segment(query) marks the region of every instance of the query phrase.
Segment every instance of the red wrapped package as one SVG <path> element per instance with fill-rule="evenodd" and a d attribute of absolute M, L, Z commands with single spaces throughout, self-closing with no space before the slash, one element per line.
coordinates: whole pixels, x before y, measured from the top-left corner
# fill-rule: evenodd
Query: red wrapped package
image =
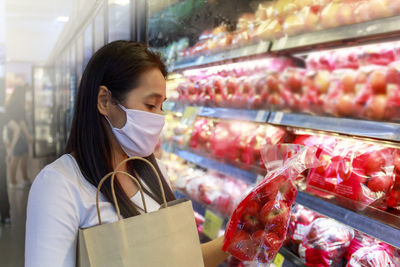
<path fill-rule="evenodd" d="M 212 134 L 212 128 L 213 124 L 211 120 L 206 119 L 202 118 L 200 118 L 195 121 L 193 128 L 192 135 L 189 144 L 192 149 L 203 151 L 209 151 L 210 145 L 210 141 Z"/>
<path fill-rule="evenodd" d="M 350 244 L 354 236 L 354 231 L 350 228 L 331 219 L 319 218 L 312 223 L 309 227 L 308 232 L 299 246 L 299 256 L 305 261 L 307 266 L 316 266 L 320 267 L 341 266 L 342 258 Z"/>
<path fill-rule="evenodd" d="M 225 237 L 223 250 L 227 251 L 240 260 L 253 263 L 270 263 L 274 258 L 285 238 L 288 226 L 291 208 L 296 198 L 297 190 L 294 185 L 294 181 L 298 175 L 306 169 L 317 165 L 318 161 L 315 155 L 315 149 L 296 145 L 284 145 L 267 146 L 263 149 L 262 154 L 266 167 L 269 172 L 264 180 L 249 193 L 239 204 L 235 210 L 225 233 Z"/>
<path fill-rule="evenodd" d="M 358 250 L 352 255 L 350 260 L 346 266 L 347 267 L 392 267 L 399 266 L 395 261 L 391 253 L 390 249 L 382 244 L 374 244 L 367 246 L 363 247 Z"/>
<path fill-rule="evenodd" d="M 322 216 L 302 206 L 297 204 L 295 207 L 295 211 L 291 214 L 289 226 L 288 231 L 287 245 L 291 250 L 297 254 L 299 245 L 303 239 L 308 230 L 308 226 L 315 220 Z"/>
<path fill-rule="evenodd" d="M 322 165 L 309 171 L 307 185 L 311 187 L 322 189 L 320 195 L 324 195 L 327 192 L 332 192 L 345 198 L 336 198 L 341 204 L 346 206 L 350 205 L 350 208 L 364 209 L 366 205 L 371 205 L 378 208 L 386 208 L 386 199 L 395 182 L 394 163 L 394 149 L 387 147 L 365 143 L 360 141 L 348 139 L 341 139 L 330 137 L 316 137 L 298 137 L 299 142 L 303 142 L 306 145 L 310 145 L 318 148 L 320 152 L 318 155 Z M 346 198 L 357 201 L 349 203 Z"/>
<path fill-rule="evenodd" d="M 355 234 L 355 235 L 348 248 L 344 256 L 347 261 L 350 261 L 352 255 L 359 249 L 372 244 L 375 242 L 375 239 L 356 230 L 354 230 Z"/>

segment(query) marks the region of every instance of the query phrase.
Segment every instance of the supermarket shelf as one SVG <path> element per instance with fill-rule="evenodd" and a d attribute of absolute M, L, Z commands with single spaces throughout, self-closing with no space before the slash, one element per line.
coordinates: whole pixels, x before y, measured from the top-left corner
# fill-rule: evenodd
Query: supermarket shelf
<path fill-rule="evenodd" d="M 379 139 L 398 142 L 400 141 L 400 124 L 396 123 L 373 121 L 357 119 L 341 118 L 336 117 L 318 116 L 304 114 L 277 112 L 272 112 L 265 110 L 255 110 L 235 109 L 225 108 L 199 107 L 197 113 L 200 116 L 225 119 L 229 119 L 251 121 L 265 123 L 270 123 L 276 125 L 324 131 L 349 135 L 363 137 Z M 167 109 L 176 112 L 184 112 L 184 106 L 178 103 L 170 103 Z"/>
<path fill-rule="evenodd" d="M 267 122 L 270 115 L 270 111 L 264 110 L 257 110 L 239 109 L 227 108 L 207 107 L 203 107 L 199 106 L 197 111 L 197 115 L 199 116 L 216 118 L 241 120 L 259 122 Z M 185 110 L 186 106 L 180 103 L 176 102 L 166 102 L 163 107 L 164 111 L 181 112 L 182 114 Z"/>
<path fill-rule="evenodd" d="M 194 153 L 189 151 L 175 148 L 173 152 L 182 158 L 190 162 L 198 165 L 204 168 L 211 169 L 215 170 L 226 175 L 234 177 L 242 180 L 249 184 L 252 184 L 256 182 L 259 175 L 255 173 L 249 172 L 228 164 L 223 163 Z"/>
<path fill-rule="evenodd" d="M 283 263 L 282 267 L 301 267 L 306 266 L 299 257 L 285 247 L 281 247 L 281 248 L 279 251 L 279 252 L 285 259 Z"/>
<path fill-rule="evenodd" d="M 311 51 L 311 48 L 316 47 L 327 47 L 342 46 L 346 44 L 353 44 L 370 42 L 374 40 L 379 40 L 383 37 L 387 40 L 388 38 L 400 36 L 400 29 L 398 26 L 400 22 L 400 15 L 356 24 L 355 24 L 328 29 L 299 35 L 291 37 L 285 37 L 273 42 L 271 49 L 273 52 L 297 50 L 307 50 Z"/>
<path fill-rule="evenodd" d="M 331 132 L 351 135 L 363 137 L 367 137 L 387 140 L 392 141 L 400 141 L 400 124 L 370 121 L 353 119 L 329 117 L 300 114 L 277 112 L 272 112 L 269 118 L 268 122 L 272 124 L 286 126 L 304 128 Z"/>
<path fill-rule="evenodd" d="M 225 222 L 224 225 L 227 223 L 229 218 L 225 215 L 221 214 L 221 212 L 220 212 L 212 207 L 213 206 L 208 206 L 200 203 L 195 200 L 194 200 L 183 192 L 179 190 L 175 190 L 174 193 L 177 199 L 187 199 L 191 200 L 193 208 L 193 210 L 203 216 L 205 216 L 206 210 L 208 210 L 222 218 L 224 221 Z"/>
<path fill-rule="evenodd" d="M 270 112 L 265 110 L 252 110 L 238 109 L 220 108 L 216 108 L 204 107 L 199 110 L 198 116 L 199 115 L 200 116 L 217 118 L 228 119 L 242 120 L 258 122 L 267 122 L 268 118 L 269 118 Z"/>
<path fill-rule="evenodd" d="M 396 228 L 371 218 L 363 215 L 360 213 L 347 209 L 331 203 L 324 199 L 299 191 L 297 197 L 296 202 L 325 216 L 332 218 L 366 234 L 372 236 L 400 249 L 400 231 Z"/>
<path fill-rule="evenodd" d="M 252 56 L 265 53 L 269 51 L 271 45 L 271 41 L 259 41 L 259 42 L 234 49 L 207 55 L 199 55 L 185 59 L 175 63 L 174 65 L 170 66 L 170 71 L 174 71 L 187 68 L 195 67 L 222 61 L 235 59 L 239 58 Z"/>

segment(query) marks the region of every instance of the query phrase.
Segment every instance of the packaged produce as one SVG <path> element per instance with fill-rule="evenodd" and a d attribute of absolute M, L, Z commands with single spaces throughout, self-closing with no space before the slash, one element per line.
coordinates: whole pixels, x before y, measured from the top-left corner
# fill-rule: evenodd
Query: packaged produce
<path fill-rule="evenodd" d="M 264 180 L 257 186 L 243 199 L 235 210 L 225 233 L 225 238 L 223 250 L 227 251 L 240 260 L 250 262 L 255 264 L 260 263 L 270 263 L 274 258 L 285 238 L 289 222 L 291 207 L 294 203 L 297 194 L 297 190 L 293 183 L 298 174 L 302 172 L 306 169 L 317 165 L 318 161 L 315 156 L 315 150 L 297 145 L 283 145 L 267 146 L 262 151 L 264 161 L 269 172 Z"/>
<path fill-rule="evenodd" d="M 365 246 L 359 249 L 354 253 L 352 255 L 346 267 L 393 267 L 400 266 L 395 261 L 392 254 L 390 248 L 386 245 L 381 243 L 379 244 L 374 244 L 367 246 Z"/>
<path fill-rule="evenodd" d="M 286 242 L 286 246 L 290 249 L 297 254 L 299 245 L 305 236 L 308 231 L 308 226 L 315 220 L 322 216 L 306 208 L 301 205 L 297 204 L 294 209 L 290 217 L 290 221 L 288 229 L 288 234 Z"/>
<path fill-rule="evenodd" d="M 299 246 L 299 255 L 305 262 L 307 266 L 341 266 L 342 262 L 342 259 L 354 236 L 354 231 L 350 228 L 331 219 L 319 218 L 314 221 L 309 227 L 307 233 Z"/>
<path fill-rule="evenodd" d="M 375 239 L 356 230 L 354 230 L 355 235 L 348 248 L 344 256 L 347 261 L 350 261 L 352 255 L 361 248 L 372 245 L 372 244 L 377 243 Z"/>
<path fill-rule="evenodd" d="M 339 196 L 356 201 L 356 202 L 350 206 L 362 209 L 369 205 L 382 209 L 386 208 L 386 200 L 394 185 L 395 179 L 395 174 L 393 165 L 395 156 L 397 152 L 392 148 L 376 145 L 374 145 L 351 139 L 339 139 L 331 137 L 316 137 L 306 136 L 304 137 L 298 137 L 297 142 L 313 146 L 318 148 L 320 152 L 318 156 L 321 162 L 321 166 L 311 169 L 309 173 L 307 183 L 310 187 L 322 189 L 322 192 L 332 192 Z M 336 198 L 340 202 L 342 198 Z M 342 204 L 347 205 L 345 200 Z"/>

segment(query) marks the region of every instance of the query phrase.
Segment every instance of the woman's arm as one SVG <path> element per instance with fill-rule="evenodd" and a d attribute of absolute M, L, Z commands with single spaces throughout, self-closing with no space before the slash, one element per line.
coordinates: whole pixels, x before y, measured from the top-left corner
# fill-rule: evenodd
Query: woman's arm
<path fill-rule="evenodd" d="M 26 231 L 25 254 L 25 267 L 75 267 L 76 263 L 76 251 L 78 232 L 80 221 L 78 199 L 78 192 L 73 191 L 73 185 L 57 171 L 53 169 L 43 169 L 36 178 L 30 190 L 27 211 Z"/>
<path fill-rule="evenodd" d="M 202 244 L 201 246 L 203 257 L 205 267 L 215 267 L 222 263 L 229 255 L 229 254 L 223 251 L 222 248 L 224 237 L 225 236 L 222 236 L 212 241 Z"/>

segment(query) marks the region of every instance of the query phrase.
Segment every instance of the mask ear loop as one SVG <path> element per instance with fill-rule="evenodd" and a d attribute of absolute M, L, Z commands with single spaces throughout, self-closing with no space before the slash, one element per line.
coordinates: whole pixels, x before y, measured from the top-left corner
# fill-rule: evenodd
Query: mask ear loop
<path fill-rule="evenodd" d="M 115 104 L 117 105 L 125 112 L 126 116 L 126 121 L 127 119 L 127 110 L 118 100 L 114 98 L 111 91 L 109 90 L 107 90 L 110 95 L 110 98 L 114 105 Z M 108 122 L 112 127 L 113 128 L 114 128 L 108 117 L 105 114 L 104 116 Z"/>

